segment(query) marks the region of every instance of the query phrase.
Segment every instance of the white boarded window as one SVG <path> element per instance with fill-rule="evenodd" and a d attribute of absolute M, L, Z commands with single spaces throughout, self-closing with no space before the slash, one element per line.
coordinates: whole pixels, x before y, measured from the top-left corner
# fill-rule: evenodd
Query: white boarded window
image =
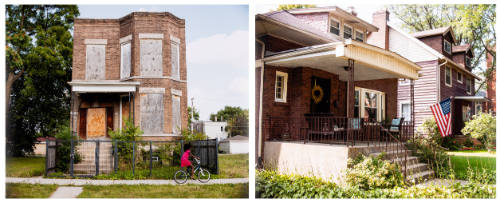
<path fill-rule="evenodd" d="M 131 44 L 130 42 L 126 42 L 128 43 L 121 44 L 121 61 L 120 65 L 121 73 L 120 78 L 123 79 L 130 77 L 131 67 Z"/>
<path fill-rule="evenodd" d="M 140 40 L 140 70 L 141 76 L 162 76 L 162 40 L 151 40 Z"/>
<path fill-rule="evenodd" d="M 180 79 L 180 72 L 179 70 L 180 68 L 179 63 L 180 65 L 179 48 L 179 43 L 174 41 L 171 41 L 171 53 L 172 77 L 175 79 Z"/>
<path fill-rule="evenodd" d="M 140 109 L 141 124 L 141 128 L 145 134 L 159 134 L 163 133 L 163 113 L 164 109 L 163 100 L 163 94 L 151 93 L 146 94 L 141 94 Z"/>
<path fill-rule="evenodd" d="M 87 46 L 86 44 L 86 72 L 85 76 L 86 80 L 104 80 L 105 78 L 105 45 L 88 44 Z"/>
<path fill-rule="evenodd" d="M 180 101 L 180 96 L 176 95 L 172 95 L 172 132 L 177 135 L 180 134 L 181 126 L 181 120 Z"/>
<path fill-rule="evenodd" d="M 275 91 L 275 101 L 278 102 L 286 102 L 287 90 L 287 80 L 288 74 L 283 72 L 278 71 L 276 72 Z"/>

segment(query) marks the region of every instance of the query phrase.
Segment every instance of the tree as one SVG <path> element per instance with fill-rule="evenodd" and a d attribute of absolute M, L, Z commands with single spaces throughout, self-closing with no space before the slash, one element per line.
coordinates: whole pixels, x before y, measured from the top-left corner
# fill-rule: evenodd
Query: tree
<path fill-rule="evenodd" d="M 74 20 L 79 14 L 77 6 L 73 5 L 6 5 L 6 102 L 8 151 L 13 155 L 19 155 L 32 151 L 33 141 L 39 136 L 54 136 L 57 126 L 69 119 L 70 88 L 67 83 L 71 78 L 72 55 L 73 41 L 71 33 Z"/>
<path fill-rule="evenodd" d="M 472 61 L 472 68 L 478 70 L 486 79 L 477 89 L 481 89 L 487 81 L 491 80 L 492 76 L 491 72 L 495 71 L 496 57 L 496 53 L 495 49 L 496 39 L 495 27 L 496 17 L 496 4 L 487 4 L 475 5 L 471 4 L 459 5 L 444 5 L 398 5 L 388 6 L 389 10 L 403 22 L 403 28 L 411 32 L 415 32 L 447 26 L 452 26 L 456 36 L 458 45 L 465 44 L 470 44 L 474 57 Z M 486 53 L 490 53 L 493 57 L 493 67 L 487 71 L 479 67 L 482 61 L 484 62 Z"/>
<path fill-rule="evenodd" d="M 289 10 L 303 8 L 311 8 L 316 7 L 316 5 L 308 4 L 281 4 L 283 5 L 279 5 L 277 10 Z"/>
<path fill-rule="evenodd" d="M 465 135 L 469 135 L 473 138 L 480 140 L 483 145 L 490 151 L 495 148 L 496 138 L 496 118 L 490 114 L 480 112 L 479 114 L 473 115 L 472 119 L 466 122 L 465 123 L 465 127 L 460 131 Z"/>
<path fill-rule="evenodd" d="M 210 120 L 213 121 L 226 121 L 227 123 L 226 131 L 230 132 L 229 133 L 229 136 L 234 136 L 239 135 L 248 136 L 248 126 L 249 114 L 248 109 L 242 109 L 238 107 L 225 106 L 224 109 L 220 110 L 215 114 L 211 114 L 210 116 Z"/>

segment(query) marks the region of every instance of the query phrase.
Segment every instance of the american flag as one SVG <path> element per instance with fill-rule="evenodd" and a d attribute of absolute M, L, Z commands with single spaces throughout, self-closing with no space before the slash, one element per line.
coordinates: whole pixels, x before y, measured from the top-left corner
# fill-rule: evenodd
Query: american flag
<path fill-rule="evenodd" d="M 451 102 L 450 98 L 449 98 L 435 104 L 430 107 L 437 124 L 441 135 L 443 137 L 447 136 L 451 134 L 451 112 L 450 114 L 451 108 Z"/>

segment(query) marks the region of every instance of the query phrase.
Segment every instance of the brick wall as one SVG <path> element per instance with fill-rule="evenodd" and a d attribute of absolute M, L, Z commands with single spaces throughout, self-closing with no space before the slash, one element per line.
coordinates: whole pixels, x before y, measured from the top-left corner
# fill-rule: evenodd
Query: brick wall
<path fill-rule="evenodd" d="M 137 78 L 126 80 L 140 82 L 139 89 L 144 87 L 165 88 L 164 101 L 164 120 L 163 133 L 168 134 L 172 133 L 172 96 L 171 89 L 181 90 L 182 94 L 181 99 L 181 122 L 182 128 L 186 128 L 188 123 L 187 100 L 187 84 L 185 28 L 185 21 L 167 12 L 152 13 L 144 12 L 135 12 L 119 19 L 75 19 L 74 40 L 73 71 L 72 80 L 85 80 L 86 54 L 86 47 L 84 43 L 85 39 L 107 39 L 105 62 L 106 71 L 105 80 L 120 80 L 120 39 L 132 34 L 131 49 L 131 62 L 132 60 L 131 76 L 140 76 L 140 44 L 139 33 L 159 33 L 163 34 L 162 47 L 162 78 Z M 171 36 L 180 39 L 179 50 L 179 70 L 180 80 L 174 80 L 170 78 L 171 74 Z M 136 125 L 140 125 L 140 95 L 138 90 L 135 97 L 135 106 L 134 113 Z M 154 140 L 163 139 L 172 139 L 165 137 L 148 137 Z M 119 108 L 114 110 L 119 113 Z"/>

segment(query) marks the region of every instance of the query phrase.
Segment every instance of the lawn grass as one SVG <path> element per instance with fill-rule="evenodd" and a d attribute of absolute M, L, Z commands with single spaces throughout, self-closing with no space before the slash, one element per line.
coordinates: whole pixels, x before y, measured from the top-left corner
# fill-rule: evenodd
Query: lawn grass
<path fill-rule="evenodd" d="M 44 175 L 45 169 L 45 158 L 43 157 L 7 157 L 6 166 L 6 176 L 9 177 L 29 177 L 40 176 Z"/>
<path fill-rule="evenodd" d="M 466 180 L 467 178 L 467 170 L 469 166 L 475 171 L 482 170 L 483 168 L 492 171 L 496 171 L 496 158 L 494 157 L 477 156 L 465 155 L 466 156 L 460 155 L 451 155 L 450 157 L 453 168 L 455 172 L 456 178 L 459 179 Z"/>
<path fill-rule="evenodd" d="M 84 186 L 83 192 L 77 197 L 82 198 L 248 198 L 249 194 L 248 189 L 248 183 L 243 184 L 225 184 L 203 185 L 194 185 L 190 184 L 186 185 L 121 185 L 99 186 Z"/>
<path fill-rule="evenodd" d="M 219 154 L 219 174 L 212 174 L 211 178 L 214 179 L 239 178 L 247 178 L 249 171 L 249 158 L 248 154 Z M 94 178 L 99 179 L 173 179 L 176 171 L 181 168 L 177 166 L 167 166 L 163 167 L 153 167 L 150 178 L 149 173 L 149 168 L 136 168 L 134 176 L 131 170 L 120 170 L 115 173 L 107 174 L 103 174 Z"/>
<path fill-rule="evenodd" d="M 47 198 L 56 190 L 58 186 L 56 185 L 50 185 L 30 184 L 6 183 L 6 198 Z"/>

